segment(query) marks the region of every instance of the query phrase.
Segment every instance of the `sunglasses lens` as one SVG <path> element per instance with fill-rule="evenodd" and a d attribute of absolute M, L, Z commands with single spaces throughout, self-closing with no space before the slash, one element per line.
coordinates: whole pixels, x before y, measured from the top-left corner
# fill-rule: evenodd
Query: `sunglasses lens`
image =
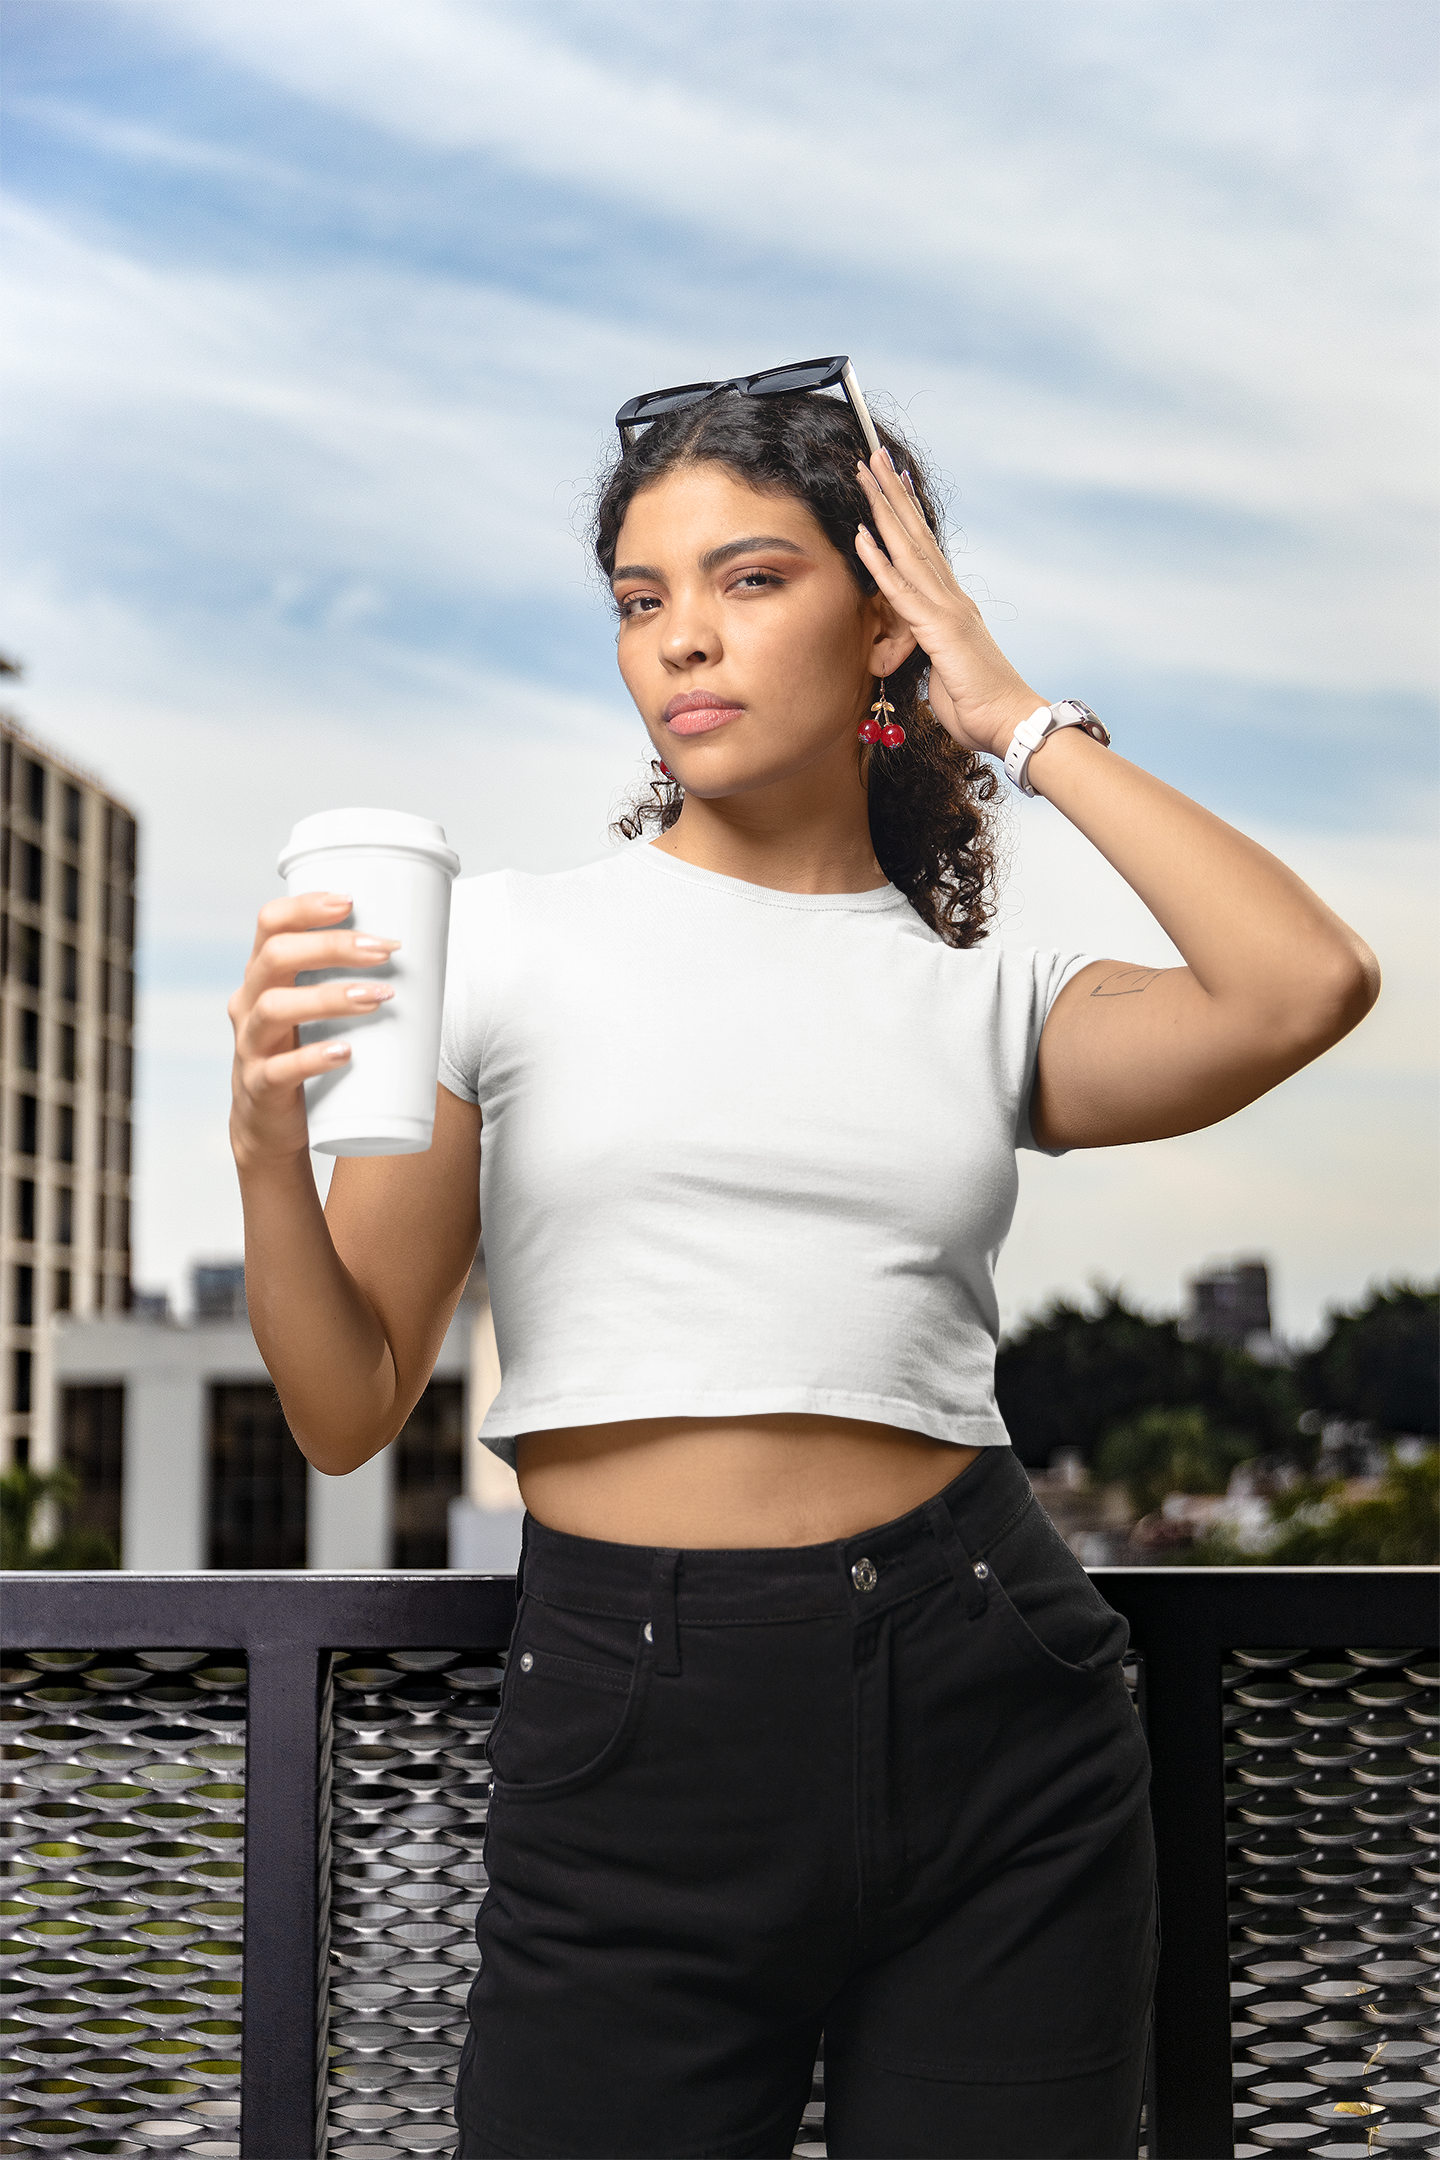
<path fill-rule="evenodd" d="M 633 401 L 633 409 L 626 410 L 630 424 L 637 424 L 657 418 L 669 412 L 700 401 L 711 394 L 717 386 L 714 382 L 655 391 Z"/>
<path fill-rule="evenodd" d="M 803 391 L 829 386 L 840 381 L 844 365 L 844 361 L 822 360 L 773 369 L 746 379 L 746 393 L 754 395 L 777 395 L 792 391 Z"/>

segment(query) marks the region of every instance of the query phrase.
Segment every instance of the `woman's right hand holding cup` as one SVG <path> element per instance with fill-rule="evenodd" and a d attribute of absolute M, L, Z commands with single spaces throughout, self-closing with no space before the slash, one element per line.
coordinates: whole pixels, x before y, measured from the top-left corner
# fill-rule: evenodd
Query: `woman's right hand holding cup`
<path fill-rule="evenodd" d="M 240 987 L 227 1006 L 235 1037 L 230 1128 L 232 1148 L 240 1171 L 285 1163 L 308 1154 L 308 1131 L 303 1083 L 343 1064 L 350 1058 L 350 1044 L 342 1038 L 299 1045 L 300 1024 L 371 1013 L 394 994 L 390 984 L 371 980 L 331 981 L 296 987 L 296 976 L 310 971 L 375 967 L 387 961 L 399 943 L 338 927 L 354 904 L 348 895 L 311 892 L 270 901 L 260 910 L 254 947 Z"/>

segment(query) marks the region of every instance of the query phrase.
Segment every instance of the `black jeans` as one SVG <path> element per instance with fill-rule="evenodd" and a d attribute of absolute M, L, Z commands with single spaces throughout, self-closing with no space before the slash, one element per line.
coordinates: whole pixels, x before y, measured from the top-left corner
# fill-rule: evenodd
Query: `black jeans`
<path fill-rule="evenodd" d="M 491 1752 L 495 1780 L 486 1842 L 490 1887 L 476 1923 L 481 1956 L 457 2091 L 460 2157 L 789 2155 L 824 2032 L 827 2145 L 833 2160 L 885 2156 L 1134 2156 L 1157 1943 L 1146 1748 L 1119 1669 L 1128 1634 L 1048 1522 L 1009 1450 L 991 1449 L 922 1509 L 839 1544 L 771 1550 L 663 1552 L 573 1538 L 528 1523 L 522 1597 Z"/>

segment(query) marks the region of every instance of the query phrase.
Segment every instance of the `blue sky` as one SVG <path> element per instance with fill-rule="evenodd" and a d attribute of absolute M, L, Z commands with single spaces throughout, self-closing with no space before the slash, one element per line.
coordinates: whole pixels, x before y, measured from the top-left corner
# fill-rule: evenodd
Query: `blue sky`
<path fill-rule="evenodd" d="M 956 559 L 1015 661 L 1051 695 L 1081 694 L 1106 715 L 1121 747 L 1285 853 L 1382 951 L 1388 996 L 1359 1038 L 1245 1117 L 1184 1143 L 1031 1166 L 1002 1280 L 1010 1312 L 1102 1273 L 1166 1304 L 1189 1266 L 1243 1248 L 1275 1258 L 1281 1315 L 1297 1331 L 1376 1274 L 1434 1264 L 1434 429 L 1436 16 L 1429 5 L 1039 4 L 671 6 L 663 11 L 439 0 L 3 0 L 4 645 L 27 661 L 21 716 L 132 799 L 145 822 L 137 1276 L 178 1285 L 190 1253 L 234 1247 L 239 1224 L 225 1148 L 225 999 L 293 817 L 339 801 L 385 801 L 444 818 L 467 868 L 564 866 L 602 851 L 608 810 L 643 752 L 576 530 L 615 406 L 636 389 L 838 349 L 926 442 L 946 477 Z M 1105 868 L 1041 807 L 1015 811 L 1006 937 L 1163 955 L 1166 946 Z"/>

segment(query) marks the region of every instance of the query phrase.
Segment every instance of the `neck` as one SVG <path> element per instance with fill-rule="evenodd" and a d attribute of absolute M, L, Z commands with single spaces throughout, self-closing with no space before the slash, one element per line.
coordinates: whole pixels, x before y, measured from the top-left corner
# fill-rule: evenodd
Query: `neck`
<path fill-rule="evenodd" d="M 776 890 L 813 894 L 870 891 L 888 883 L 874 853 L 869 830 L 867 800 L 851 755 L 848 775 L 837 775 L 840 785 L 816 794 L 814 775 L 741 794 L 707 799 L 687 792 L 678 821 L 652 845 L 696 867 Z"/>

